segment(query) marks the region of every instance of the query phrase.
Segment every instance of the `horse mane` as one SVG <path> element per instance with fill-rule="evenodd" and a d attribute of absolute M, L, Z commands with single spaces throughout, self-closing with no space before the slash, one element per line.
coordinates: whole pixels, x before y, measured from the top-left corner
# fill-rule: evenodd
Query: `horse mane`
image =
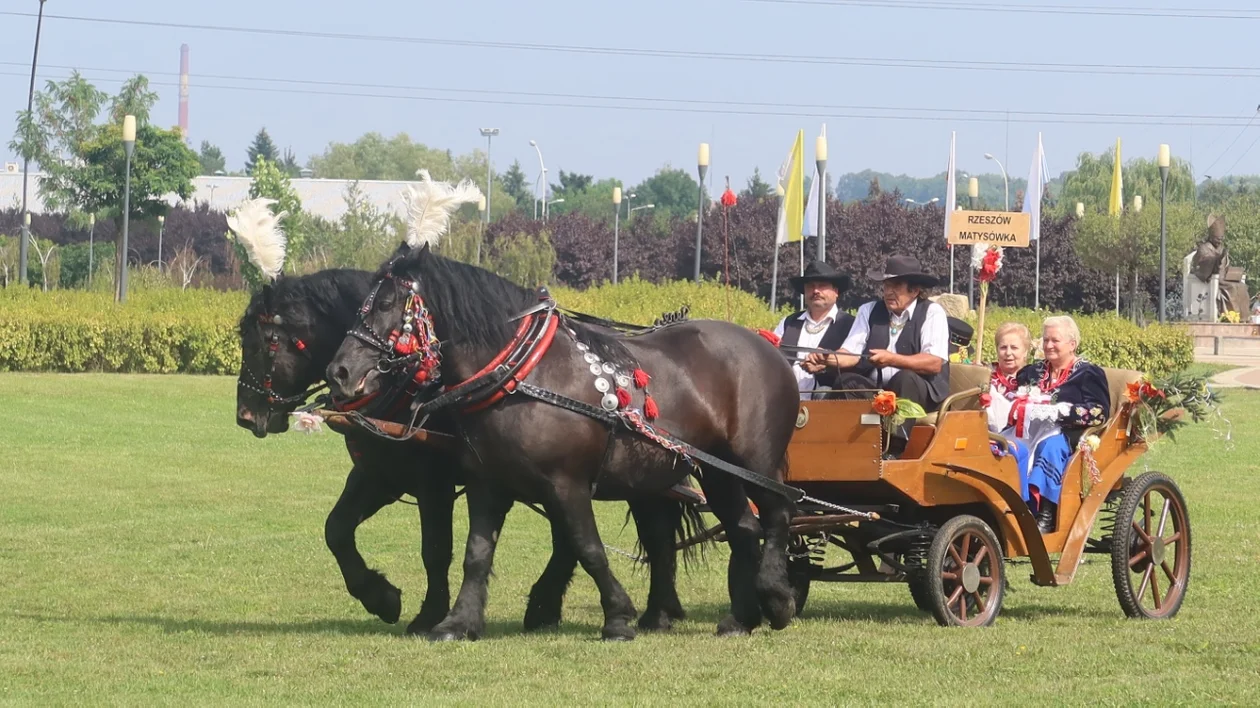
<path fill-rule="evenodd" d="M 539 302 L 538 294 L 485 269 L 446 258 L 424 248 L 415 249 L 392 265 L 394 275 L 418 274 L 421 282 L 421 291 L 430 310 L 437 314 L 444 330 L 439 336 L 445 340 L 457 340 L 490 350 L 498 350 L 507 344 L 515 334 L 518 324 L 509 320 Z M 602 360 L 630 369 L 634 367 L 633 359 L 617 334 L 604 332 L 565 317 L 565 324 Z M 392 268 L 387 263 L 377 277 L 383 277 Z"/>
<path fill-rule="evenodd" d="M 258 317 L 263 314 L 273 314 L 282 309 L 289 316 L 283 326 L 336 326 L 343 331 L 347 329 L 371 282 L 371 274 L 364 271 L 345 269 L 330 269 L 299 277 L 283 277 L 253 296 L 239 324 L 242 337 L 249 328 L 258 327 Z"/>

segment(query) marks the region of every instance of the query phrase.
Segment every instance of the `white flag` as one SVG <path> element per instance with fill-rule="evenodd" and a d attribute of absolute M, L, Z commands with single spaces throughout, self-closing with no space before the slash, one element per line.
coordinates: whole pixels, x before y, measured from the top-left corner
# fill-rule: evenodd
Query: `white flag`
<path fill-rule="evenodd" d="M 955 160 L 956 132 L 952 132 L 947 169 L 947 177 L 946 192 L 944 204 L 945 211 L 944 236 L 948 240 L 950 229 L 950 213 L 955 210 L 957 201 L 956 192 L 956 165 Z"/>
<path fill-rule="evenodd" d="M 1029 213 L 1031 222 L 1030 235 L 1030 240 L 1034 241 L 1039 240 L 1041 203 L 1045 184 L 1049 179 L 1045 164 L 1045 160 L 1041 134 L 1039 132 L 1036 149 L 1033 156 L 1022 208 L 1023 213 Z"/>

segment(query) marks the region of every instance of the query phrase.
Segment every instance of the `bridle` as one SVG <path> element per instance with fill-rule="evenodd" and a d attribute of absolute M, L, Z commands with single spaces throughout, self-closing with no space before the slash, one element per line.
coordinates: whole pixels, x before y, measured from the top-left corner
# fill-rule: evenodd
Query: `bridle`
<path fill-rule="evenodd" d="M 327 383 L 319 383 L 300 393 L 289 396 L 280 396 L 272 389 L 272 380 L 277 361 L 280 342 L 279 334 L 272 332 L 267 345 L 268 368 L 260 379 L 242 360 L 243 377 L 238 378 L 238 387 L 261 395 L 269 412 L 274 412 L 292 405 L 304 403 L 313 395 L 327 386 Z M 258 315 L 259 325 L 269 324 L 279 327 L 283 327 L 283 320 L 280 315 L 271 315 L 264 313 Z M 289 335 L 289 339 L 297 351 L 309 359 L 310 354 L 304 341 L 295 335 Z M 250 381 L 244 380 L 247 375 Z"/>
<path fill-rule="evenodd" d="M 433 320 L 419 292 L 419 280 L 395 276 L 391 271 L 393 262 L 387 266 L 385 275 L 376 284 L 359 310 L 358 317 L 347 334 L 363 342 L 380 355 L 374 368 L 380 373 L 392 376 L 393 380 L 387 388 L 399 396 L 416 397 L 420 389 L 440 385 L 441 344 L 436 335 Z M 382 339 L 367 321 L 386 281 L 396 282 L 407 293 L 402 312 L 402 323 Z M 338 407 L 348 409 L 359 408 L 376 398 L 376 393 L 355 402 Z"/>

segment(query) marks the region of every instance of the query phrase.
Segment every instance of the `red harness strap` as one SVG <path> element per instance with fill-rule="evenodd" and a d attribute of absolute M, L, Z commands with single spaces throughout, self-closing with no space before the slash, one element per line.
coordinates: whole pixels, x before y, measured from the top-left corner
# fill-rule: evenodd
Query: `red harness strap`
<path fill-rule="evenodd" d="M 521 381 L 527 378 L 547 352 L 554 339 L 555 333 L 558 327 L 559 317 L 551 313 L 541 315 L 549 318 L 545 329 L 540 336 L 538 344 L 532 349 L 528 358 L 511 378 L 487 400 L 464 409 L 468 413 L 480 411 L 498 402 L 514 391 Z M 532 315 L 523 321 L 517 335 L 509 345 L 501 352 L 499 356 L 480 372 L 468 381 L 475 380 L 503 362 L 528 326 L 537 315 Z"/>

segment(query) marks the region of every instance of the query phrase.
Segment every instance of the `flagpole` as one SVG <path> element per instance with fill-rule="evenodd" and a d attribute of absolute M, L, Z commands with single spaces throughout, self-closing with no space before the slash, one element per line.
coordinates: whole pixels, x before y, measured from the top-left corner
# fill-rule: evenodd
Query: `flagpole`
<path fill-rule="evenodd" d="M 818 261 L 826 262 L 826 188 L 827 142 L 825 134 L 818 137 L 816 141 L 816 162 L 818 173 L 818 237 L 818 250 L 819 254 Z"/>
<path fill-rule="evenodd" d="M 1041 254 L 1040 243 L 1040 238 L 1038 238 L 1036 242 L 1035 259 L 1035 283 L 1034 306 L 1034 310 L 1039 310 L 1040 271 Z"/>
<path fill-rule="evenodd" d="M 777 312 L 777 280 L 779 261 L 779 245 L 776 240 L 774 247 L 774 252 L 772 272 L 771 310 L 773 312 Z"/>

